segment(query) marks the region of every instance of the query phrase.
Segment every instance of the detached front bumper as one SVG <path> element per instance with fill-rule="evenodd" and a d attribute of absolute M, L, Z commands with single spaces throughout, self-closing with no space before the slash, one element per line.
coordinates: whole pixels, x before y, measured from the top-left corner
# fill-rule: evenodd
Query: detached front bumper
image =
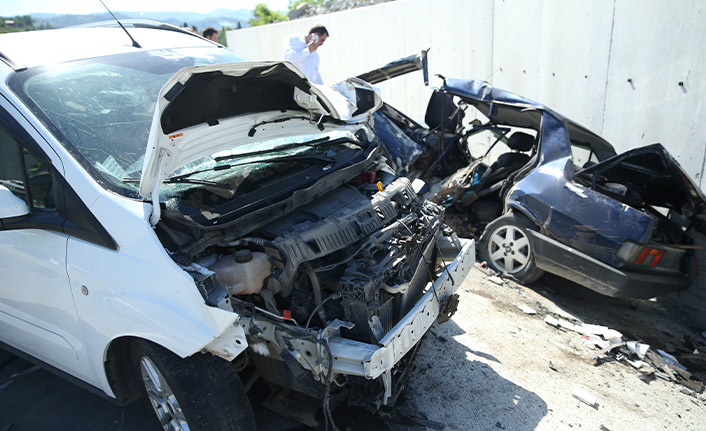
<path fill-rule="evenodd" d="M 451 298 L 465 278 L 475 262 L 475 242 L 471 240 L 462 240 L 463 247 L 451 263 L 442 268 L 436 282 L 428 284 L 427 291 L 407 315 L 403 318 L 376 345 L 350 340 L 335 335 L 327 341 L 333 357 L 333 372 L 339 374 L 359 376 L 372 380 L 382 376 L 387 391 L 385 401 L 389 397 L 390 385 L 390 371 L 420 340 L 439 316 L 443 306 Z"/>

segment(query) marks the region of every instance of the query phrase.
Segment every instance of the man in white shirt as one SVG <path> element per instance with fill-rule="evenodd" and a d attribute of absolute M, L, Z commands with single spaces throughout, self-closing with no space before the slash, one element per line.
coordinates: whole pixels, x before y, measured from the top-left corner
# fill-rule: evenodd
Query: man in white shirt
<path fill-rule="evenodd" d="M 291 62 L 299 68 L 313 84 L 324 84 L 319 71 L 319 57 L 316 51 L 325 41 L 329 35 L 327 30 L 324 26 L 318 25 L 311 28 L 307 36 L 291 35 L 286 38 L 283 43 L 284 55 L 284 60 Z"/>
<path fill-rule="evenodd" d="M 218 35 L 219 35 L 218 31 L 211 27 L 207 27 L 207 28 L 203 30 L 202 35 L 205 38 L 215 42 L 218 42 Z"/>

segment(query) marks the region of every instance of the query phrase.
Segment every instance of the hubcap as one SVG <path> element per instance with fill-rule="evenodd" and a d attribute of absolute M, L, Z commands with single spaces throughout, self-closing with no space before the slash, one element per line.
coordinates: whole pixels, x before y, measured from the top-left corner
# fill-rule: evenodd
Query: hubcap
<path fill-rule="evenodd" d="M 488 244 L 488 253 L 493 266 L 505 273 L 512 274 L 517 273 L 525 269 L 530 260 L 531 252 L 531 246 L 526 235 L 520 228 L 510 225 L 505 225 L 497 228 L 492 232 Z"/>
<path fill-rule="evenodd" d="M 150 358 L 143 356 L 140 360 L 140 368 L 141 374 L 149 400 L 159 420 L 165 431 L 190 431 L 185 417 L 173 392 L 165 379 L 157 367 Z"/>

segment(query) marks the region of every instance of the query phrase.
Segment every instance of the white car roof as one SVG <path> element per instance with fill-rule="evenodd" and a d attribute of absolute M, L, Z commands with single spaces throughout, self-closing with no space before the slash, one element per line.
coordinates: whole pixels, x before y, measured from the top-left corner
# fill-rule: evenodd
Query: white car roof
<path fill-rule="evenodd" d="M 193 47 L 214 46 L 213 42 L 189 33 L 151 28 L 142 28 L 128 27 L 129 34 L 140 44 L 141 48 L 134 47 L 128 35 L 120 27 L 77 27 L 49 30 L 9 33 L 0 35 L 0 58 L 9 63 L 15 68 L 42 66 L 70 61 L 145 50 L 156 50 L 177 47 Z M 26 49 L 31 45 L 33 49 Z"/>

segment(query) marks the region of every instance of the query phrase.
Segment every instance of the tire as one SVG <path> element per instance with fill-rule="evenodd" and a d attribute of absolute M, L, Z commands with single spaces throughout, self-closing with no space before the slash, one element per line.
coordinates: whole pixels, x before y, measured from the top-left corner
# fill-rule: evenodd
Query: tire
<path fill-rule="evenodd" d="M 487 225 L 478 243 L 478 253 L 481 258 L 489 266 L 496 271 L 510 277 L 523 284 L 528 284 L 537 280 L 543 275 L 543 271 L 537 268 L 534 259 L 533 246 L 527 232 L 537 228 L 525 218 L 511 213 L 502 216 Z"/>
<path fill-rule="evenodd" d="M 197 353 L 190 357 L 182 359 L 171 352 L 155 344 L 140 340 L 133 344 L 132 355 L 132 362 L 138 382 L 147 403 L 164 430 L 171 431 L 189 430 L 194 431 L 246 431 L 255 430 L 255 419 L 247 395 L 235 370 L 227 361 L 208 354 Z"/>

